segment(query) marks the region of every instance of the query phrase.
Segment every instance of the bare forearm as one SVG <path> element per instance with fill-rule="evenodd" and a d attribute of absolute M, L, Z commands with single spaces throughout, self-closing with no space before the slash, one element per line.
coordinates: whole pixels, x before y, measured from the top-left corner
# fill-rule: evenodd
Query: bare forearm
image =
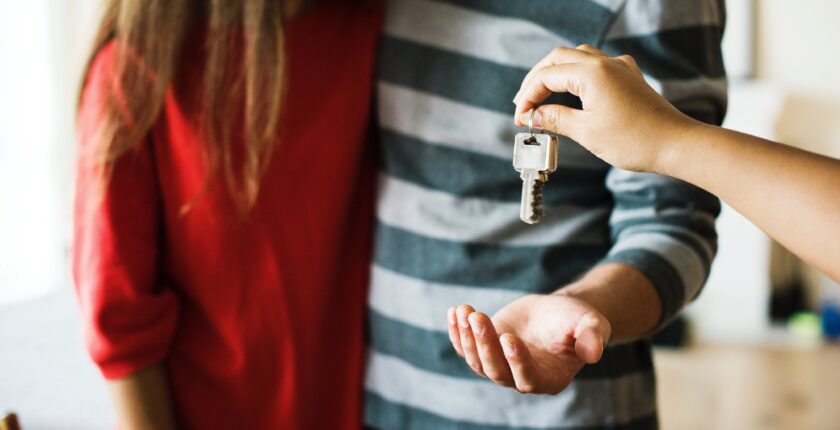
<path fill-rule="evenodd" d="M 157 429 L 166 430 L 175 428 L 174 417 L 166 377 L 161 365 L 156 365 L 126 377 L 110 382 L 109 387 L 112 399 L 116 408 L 120 427 L 127 430 L 142 429 Z"/>
<path fill-rule="evenodd" d="M 840 161 L 730 130 L 698 124 L 681 136 L 676 145 L 677 150 L 664 159 L 660 172 L 695 184 L 715 194 L 785 246 L 835 279 L 840 281 Z"/>
<path fill-rule="evenodd" d="M 658 294 L 653 285 L 646 276 L 632 266 L 616 263 L 609 263 L 595 267 L 578 281 L 559 290 L 555 294 L 572 296 L 590 304 L 605 316 L 610 323 L 612 331 L 611 341 L 618 341 L 635 339 L 645 335 L 655 328 L 661 317 L 662 307 Z"/>

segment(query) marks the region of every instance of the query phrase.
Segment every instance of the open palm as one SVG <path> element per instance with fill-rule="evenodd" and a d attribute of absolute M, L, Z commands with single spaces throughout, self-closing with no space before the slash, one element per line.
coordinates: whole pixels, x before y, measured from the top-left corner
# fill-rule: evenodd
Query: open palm
<path fill-rule="evenodd" d="M 490 318 L 467 305 L 449 309 L 449 333 L 453 346 L 475 372 L 505 386 L 514 387 L 521 392 L 557 394 L 566 387 L 585 364 L 597 362 L 610 335 L 610 324 L 596 309 L 581 300 L 561 295 L 528 295 L 507 305 Z"/>

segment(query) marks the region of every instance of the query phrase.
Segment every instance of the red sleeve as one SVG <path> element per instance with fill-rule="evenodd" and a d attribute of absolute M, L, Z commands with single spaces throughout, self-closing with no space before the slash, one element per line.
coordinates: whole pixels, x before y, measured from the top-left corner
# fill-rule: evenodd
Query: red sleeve
<path fill-rule="evenodd" d="M 78 138 L 72 257 L 73 278 L 83 318 L 85 340 L 91 357 L 107 379 L 120 378 L 161 361 L 166 357 L 176 324 L 178 309 L 177 298 L 173 291 L 164 287 L 160 271 L 161 245 L 161 211 L 160 196 L 151 144 L 148 140 L 135 151 L 131 151 L 117 160 L 108 184 L 103 186 L 95 160 L 100 147 L 95 134 L 101 120 L 105 90 L 111 83 L 114 47 L 111 43 L 97 55 L 87 78 L 78 118 Z"/>

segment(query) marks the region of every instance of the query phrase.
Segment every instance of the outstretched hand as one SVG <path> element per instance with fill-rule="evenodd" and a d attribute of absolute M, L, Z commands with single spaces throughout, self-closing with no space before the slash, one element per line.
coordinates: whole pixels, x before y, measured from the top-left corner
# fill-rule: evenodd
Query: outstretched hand
<path fill-rule="evenodd" d="M 488 378 L 501 385 L 514 388 L 523 393 L 556 394 L 565 389 L 584 365 L 598 362 L 610 337 L 611 327 L 606 318 L 591 305 L 573 297 L 557 294 L 553 295 L 528 295 L 509 304 L 500 310 L 491 318 L 466 304 L 448 310 L 448 324 L 451 343 L 458 353 L 477 374 Z"/>

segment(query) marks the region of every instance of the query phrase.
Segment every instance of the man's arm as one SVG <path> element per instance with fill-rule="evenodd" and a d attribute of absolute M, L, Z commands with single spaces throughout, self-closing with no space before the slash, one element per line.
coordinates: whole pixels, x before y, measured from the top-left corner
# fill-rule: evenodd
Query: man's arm
<path fill-rule="evenodd" d="M 717 248 L 715 220 L 720 210 L 719 200 L 714 196 L 687 183 L 668 177 L 613 168 L 608 175 L 607 186 L 614 196 L 614 208 L 610 221 L 614 243 L 605 261 L 627 265 L 643 273 L 657 291 L 661 305 L 659 326 L 666 324 L 677 315 L 684 306 L 698 295 L 708 276 Z M 666 0 L 654 2 L 658 8 L 650 8 L 652 2 L 629 0 L 604 39 L 603 49 L 608 52 L 634 53 L 640 69 L 652 86 L 684 113 L 700 121 L 715 124 L 722 123 L 726 108 L 726 83 L 721 50 L 725 7 L 719 0 Z M 645 313 L 647 309 L 637 309 L 637 313 Z"/>
<path fill-rule="evenodd" d="M 615 207 L 610 220 L 614 245 L 604 260 L 580 280 L 547 296 L 526 296 L 508 305 L 490 318 L 466 305 L 449 310 L 449 333 L 454 347 L 478 374 L 525 392 L 555 393 L 565 388 L 586 363 L 597 363 L 609 339 L 629 340 L 648 334 L 674 317 L 699 291 L 707 278 L 716 249 L 714 222 L 720 208 L 717 198 L 693 186 L 662 176 L 611 169 L 606 184 L 614 196 Z M 633 53 L 651 83 L 688 115 L 704 121 L 718 123 L 722 120 L 726 104 L 725 83 L 720 48 L 723 20 L 722 1 L 657 1 L 658 8 L 649 8 L 649 2 L 628 0 L 605 36 L 604 49 Z M 550 67 L 552 63 L 550 54 L 537 67 Z"/>
<path fill-rule="evenodd" d="M 611 334 L 609 341 L 622 341 L 636 339 L 650 333 L 660 321 L 662 309 L 658 293 L 646 276 L 634 267 L 617 263 L 601 264 L 590 271 L 581 279 L 557 291 L 554 295 L 564 297 L 571 297 L 587 303 L 603 315 L 610 324 Z"/>

